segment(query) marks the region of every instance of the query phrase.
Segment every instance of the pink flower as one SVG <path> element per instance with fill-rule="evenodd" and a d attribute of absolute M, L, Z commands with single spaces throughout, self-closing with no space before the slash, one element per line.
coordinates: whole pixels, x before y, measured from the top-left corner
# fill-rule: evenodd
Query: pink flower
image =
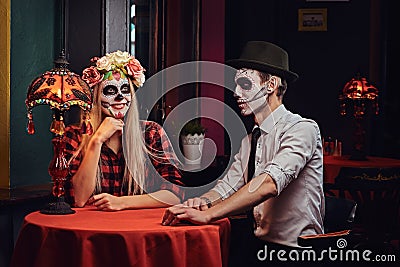
<path fill-rule="evenodd" d="M 103 79 L 104 74 L 100 74 L 96 67 L 92 66 L 83 70 L 82 79 L 89 84 L 90 87 L 92 87 L 98 83 Z"/>
<path fill-rule="evenodd" d="M 144 75 L 143 73 L 145 70 L 137 59 L 133 58 L 125 65 L 125 67 L 129 76 L 133 77 L 135 81 L 133 82 L 139 87 L 141 87 L 143 85 L 145 78 L 144 80 Z"/>
<path fill-rule="evenodd" d="M 92 57 L 90 60 L 91 63 L 96 63 L 97 61 L 98 59 L 99 61 L 99 57 Z"/>
<path fill-rule="evenodd" d="M 134 77 L 140 75 L 144 70 L 140 63 L 137 59 L 131 59 L 125 66 L 127 70 L 128 74 L 129 75 Z"/>
<path fill-rule="evenodd" d="M 112 74 L 115 80 L 118 81 L 121 79 L 121 73 L 118 71 L 114 70 L 113 72 L 112 70 Z"/>

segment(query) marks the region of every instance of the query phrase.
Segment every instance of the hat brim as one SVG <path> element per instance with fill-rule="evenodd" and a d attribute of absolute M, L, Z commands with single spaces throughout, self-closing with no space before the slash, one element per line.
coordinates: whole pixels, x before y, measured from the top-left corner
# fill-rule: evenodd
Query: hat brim
<path fill-rule="evenodd" d="M 257 61 L 240 59 L 234 59 L 232 60 L 228 60 L 226 63 L 231 66 L 237 69 L 244 68 L 252 69 L 272 74 L 279 76 L 285 79 L 289 83 L 291 83 L 297 80 L 299 76 L 295 73 L 290 71 L 285 70 L 281 68 L 261 62 Z"/>

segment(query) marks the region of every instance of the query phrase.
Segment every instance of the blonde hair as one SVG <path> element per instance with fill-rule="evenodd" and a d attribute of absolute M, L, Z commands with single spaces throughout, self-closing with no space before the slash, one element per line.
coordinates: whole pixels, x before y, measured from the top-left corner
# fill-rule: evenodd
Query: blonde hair
<path fill-rule="evenodd" d="M 128 195 L 130 195 L 133 186 L 133 194 L 143 194 L 146 172 L 145 161 L 146 163 L 146 154 L 149 152 L 146 146 L 143 133 L 144 129 L 142 129 L 140 124 L 139 117 L 138 104 L 136 96 L 133 90 L 133 85 L 129 78 L 129 81 L 132 94 L 132 101 L 130 106 L 128 112 L 131 115 L 130 120 L 126 120 L 124 129 L 125 133 L 130 135 L 130 138 L 125 138 L 126 142 L 123 146 L 125 145 L 124 155 L 135 155 L 135 157 L 125 157 L 125 171 L 123 181 L 123 185 L 128 185 Z M 129 165 L 131 169 L 128 168 Z"/>
<path fill-rule="evenodd" d="M 139 120 L 139 116 L 137 106 L 137 100 L 133 89 L 133 85 L 130 79 L 128 79 L 129 81 L 132 97 L 131 103 L 129 109 L 133 112 L 129 112 L 134 117 L 125 123 L 124 131 L 129 133 L 131 136 L 126 144 L 126 150 L 124 154 L 133 152 L 136 157 L 130 157 L 129 163 L 125 158 L 125 167 L 122 187 L 123 191 L 127 187 L 128 195 L 132 195 L 143 194 L 144 190 L 144 185 L 146 173 L 146 168 L 145 166 L 147 149 L 145 143 L 143 133 Z M 101 108 L 101 99 L 100 95 L 103 87 L 103 83 L 99 83 L 93 86 L 93 107 L 90 113 L 90 117 L 93 128 L 94 133 L 99 127 L 104 118 Z M 68 164 L 81 153 L 82 157 L 84 156 L 88 144 L 92 136 L 82 135 L 82 141 L 78 148 L 74 153 L 68 163 Z M 101 182 L 103 175 L 101 170 L 102 165 L 101 160 L 99 157 L 96 178 L 95 189 L 94 191 L 96 194 L 101 192 Z M 81 121 L 84 120 L 82 116 Z M 128 168 L 129 165 L 131 169 Z"/>

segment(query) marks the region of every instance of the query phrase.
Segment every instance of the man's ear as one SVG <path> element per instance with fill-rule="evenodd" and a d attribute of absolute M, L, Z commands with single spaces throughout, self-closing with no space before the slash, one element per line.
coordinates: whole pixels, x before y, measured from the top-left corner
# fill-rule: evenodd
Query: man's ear
<path fill-rule="evenodd" d="M 274 84 L 275 84 L 273 81 L 272 83 L 270 79 L 264 86 L 263 89 L 264 90 L 269 94 L 273 93 L 273 92 L 275 88 Z"/>
<path fill-rule="evenodd" d="M 268 94 L 271 94 L 277 87 L 278 82 L 276 78 L 277 77 L 271 76 L 267 83 L 265 85 L 266 90 Z"/>

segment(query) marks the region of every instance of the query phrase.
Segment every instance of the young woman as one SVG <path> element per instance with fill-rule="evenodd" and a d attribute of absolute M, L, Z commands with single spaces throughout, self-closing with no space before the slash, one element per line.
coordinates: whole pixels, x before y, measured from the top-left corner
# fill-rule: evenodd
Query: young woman
<path fill-rule="evenodd" d="M 92 58 L 93 65 L 83 71 L 82 79 L 86 81 L 93 90 L 93 107 L 90 113 L 82 116 L 82 120 L 85 127 L 71 126 L 67 127 L 64 135 L 66 143 L 66 155 L 70 168 L 70 175 L 66 185 L 66 199 L 78 208 L 90 204 L 101 210 L 112 211 L 127 209 L 164 207 L 179 203 L 183 198 L 181 176 L 177 166 L 177 161 L 169 141 L 162 127 L 154 122 L 139 120 L 135 90 L 143 85 L 145 79 L 144 70 L 139 61 L 127 52 L 116 51 L 99 58 Z M 122 132 L 127 135 L 124 152 L 122 148 Z M 126 161 L 124 154 L 129 156 L 129 162 Z M 128 111 L 130 120 L 126 121 Z M 89 114 L 91 123 L 88 122 Z"/>

